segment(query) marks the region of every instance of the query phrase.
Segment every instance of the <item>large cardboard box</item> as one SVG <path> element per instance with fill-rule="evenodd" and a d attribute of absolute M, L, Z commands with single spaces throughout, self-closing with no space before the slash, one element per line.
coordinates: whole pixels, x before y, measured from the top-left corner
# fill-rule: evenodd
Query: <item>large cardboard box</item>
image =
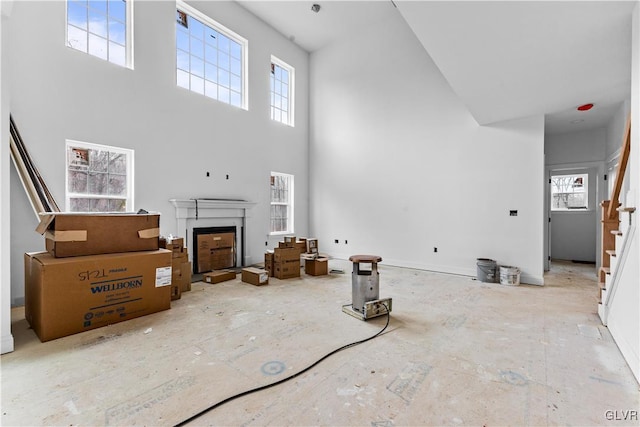
<path fill-rule="evenodd" d="M 234 280 L 236 277 L 236 272 L 231 270 L 219 270 L 217 271 L 213 271 L 209 273 L 204 273 L 203 278 L 205 282 L 213 284 L 220 283 L 225 281 Z"/>
<path fill-rule="evenodd" d="M 138 317 L 170 308 L 171 300 L 171 252 L 164 249 L 159 250 L 65 258 L 56 258 L 46 252 L 25 254 L 25 317 L 39 338 L 43 342 Z"/>
<path fill-rule="evenodd" d="M 40 223 L 36 230 L 46 238 L 46 250 L 56 257 L 65 257 L 112 253 L 155 250 L 159 249 L 159 214 L 111 213 L 92 213 L 57 212 L 53 213 L 42 213 Z"/>
<path fill-rule="evenodd" d="M 274 277 L 281 279 L 287 279 L 296 277 L 300 277 L 301 266 L 299 258 L 298 260 L 294 261 L 278 262 L 274 262 Z"/>
<path fill-rule="evenodd" d="M 300 253 L 298 249 L 294 247 L 295 248 L 274 248 L 274 262 L 278 262 L 299 261 L 300 259 Z"/>
<path fill-rule="evenodd" d="M 233 233 L 219 233 L 217 234 L 201 234 L 197 236 L 197 272 L 199 273 L 228 268 L 235 267 L 235 250 L 234 248 L 235 242 Z"/>
<path fill-rule="evenodd" d="M 315 259 L 305 259 L 305 273 L 309 275 L 317 276 L 322 275 L 328 275 L 328 258 L 317 258 Z"/>
<path fill-rule="evenodd" d="M 263 269 L 252 267 L 247 267 L 242 269 L 241 279 L 243 283 L 244 282 L 259 286 L 263 285 L 267 285 L 269 281 L 269 277 L 267 272 Z"/>

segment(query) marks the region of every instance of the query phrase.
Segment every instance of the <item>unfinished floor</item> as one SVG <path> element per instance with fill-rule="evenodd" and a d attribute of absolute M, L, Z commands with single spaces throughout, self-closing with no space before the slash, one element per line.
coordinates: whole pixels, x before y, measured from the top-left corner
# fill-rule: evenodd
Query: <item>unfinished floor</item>
<path fill-rule="evenodd" d="M 593 266 L 557 262 L 545 277 L 546 287 L 487 284 L 464 277 L 379 265 L 381 297 L 393 297 L 393 310 L 387 331 L 375 339 L 333 355 L 308 372 L 278 386 L 231 401 L 193 421 L 190 425 L 330 425 L 334 426 L 471 425 L 637 425 L 640 396 L 638 385 L 608 332 L 596 316 L 596 284 Z M 345 274 L 271 281 L 268 286 L 256 287 L 237 280 L 214 285 L 199 282 L 167 311 L 41 344 L 25 322 L 22 308 L 12 310 L 16 352 L 2 355 L 2 426 L 55 425 L 175 425 L 215 403 L 243 391 L 280 380 L 308 366 L 337 347 L 374 335 L 385 325 L 385 317 L 363 322 L 341 312 L 341 305 L 351 302 L 351 263 L 331 259 L 330 268 L 344 268 Z"/>

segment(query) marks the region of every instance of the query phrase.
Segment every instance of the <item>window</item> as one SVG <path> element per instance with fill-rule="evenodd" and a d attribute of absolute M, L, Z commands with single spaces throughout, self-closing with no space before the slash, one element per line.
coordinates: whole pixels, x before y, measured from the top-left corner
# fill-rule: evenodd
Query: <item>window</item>
<path fill-rule="evenodd" d="M 271 62 L 270 87 L 271 101 L 270 99 L 271 111 L 271 119 L 294 127 L 294 77 L 295 69 L 272 55 Z"/>
<path fill-rule="evenodd" d="M 68 140 L 66 144 L 67 157 L 66 168 L 66 203 L 67 211 L 78 212 L 124 212 L 133 210 L 133 171 L 134 151 L 132 150 Z"/>
<path fill-rule="evenodd" d="M 285 234 L 294 232 L 294 225 L 293 221 L 294 213 L 294 176 L 282 173 L 272 172 L 270 180 L 271 194 L 270 234 Z"/>
<path fill-rule="evenodd" d="M 588 209 L 588 174 L 573 174 L 571 175 L 556 175 L 551 177 L 551 210 L 584 210 Z"/>
<path fill-rule="evenodd" d="M 67 46 L 100 58 L 121 66 L 132 68 L 132 33 L 131 26 L 133 10 L 132 4 L 133 0 L 107 0 L 103 1 L 89 0 L 67 0 L 67 36 L 66 40 Z"/>
<path fill-rule="evenodd" d="M 178 1 L 176 25 L 176 74 L 178 86 L 234 106 L 246 109 L 246 56 L 248 41 L 181 1 Z"/>

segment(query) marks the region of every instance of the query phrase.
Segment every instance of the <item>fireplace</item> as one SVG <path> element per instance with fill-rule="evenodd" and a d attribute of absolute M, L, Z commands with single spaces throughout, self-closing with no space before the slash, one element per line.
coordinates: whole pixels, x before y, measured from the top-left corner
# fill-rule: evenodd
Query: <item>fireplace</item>
<path fill-rule="evenodd" d="M 240 200 L 216 199 L 200 198 L 198 199 L 170 199 L 171 204 L 175 207 L 176 219 L 176 229 L 178 234 L 184 236 L 186 246 L 189 250 L 189 258 L 196 272 L 195 265 L 197 261 L 197 240 L 194 229 L 211 229 L 230 230 L 235 227 L 235 268 L 253 264 L 249 249 L 246 245 L 247 227 L 247 220 L 251 215 L 251 210 L 257 203 Z"/>

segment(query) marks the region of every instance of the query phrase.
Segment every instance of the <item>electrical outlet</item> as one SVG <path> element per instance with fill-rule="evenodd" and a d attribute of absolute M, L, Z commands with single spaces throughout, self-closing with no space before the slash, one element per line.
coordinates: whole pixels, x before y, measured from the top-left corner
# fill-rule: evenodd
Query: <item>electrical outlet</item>
<path fill-rule="evenodd" d="M 348 241 L 345 239 L 344 243 L 347 244 L 348 244 Z"/>
<path fill-rule="evenodd" d="M 334 242 L 335 244 L 339 244 L 339 240 L 337 239 L 335 239 Z"/>
<path fill-rule="evenodd" d="M 265 241 L 265 246 L 268 246 L 268 241 Z"/>
<path fill-rule="evenodd" d="M 433 248 L 434 253 L 437 253 L 438 252 L 438 248 L 436 247 Z"/>
<path fill-rule="evenodd" d="M 206 173 L 206 177 L 210 177 L 210 173 L 208 170 Z"/>
<path fill-rule="evenodd" d="M 510 210 L 510 216 L 516 216 L 518 215 L 518 211 L 516 210 Z"/>

